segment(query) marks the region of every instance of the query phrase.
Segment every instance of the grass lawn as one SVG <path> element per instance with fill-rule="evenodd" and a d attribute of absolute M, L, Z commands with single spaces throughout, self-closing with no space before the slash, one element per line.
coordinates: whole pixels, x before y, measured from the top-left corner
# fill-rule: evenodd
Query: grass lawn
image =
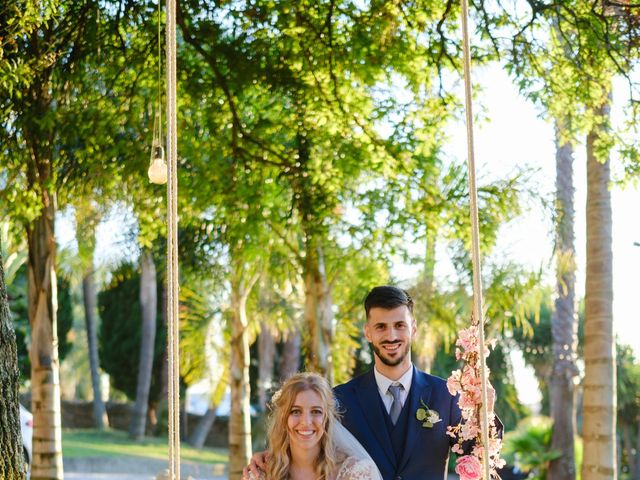
<path fill-rule="evenodd" d="M 131 440 L 126 432 L 115 430 L 108 430 L 102 431 L 90 429 L 63 429 L 62 438 L 63 455 L 67 458 L 90 457 L 119 457 L 128 456 L 164 459 L 168 459 L 168 438 L 147 438 L 141 442 L 135 442 Z M 180 449 L 182 461 L 191 461 L 201 463 L 228 463 L 228 451 L 224 449 L 205 448 L 201 449 L 195 449 L 182 442 Z"/>

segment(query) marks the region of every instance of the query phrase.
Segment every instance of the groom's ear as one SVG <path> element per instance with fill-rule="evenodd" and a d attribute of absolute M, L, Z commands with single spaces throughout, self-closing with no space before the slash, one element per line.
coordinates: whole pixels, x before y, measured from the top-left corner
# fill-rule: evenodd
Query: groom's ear
<path fill-rule="evenodd" d="M 369 323 L 368 319 L 367 319 L 364 325 L 364 327 L 363 329 L 366 340 L 371 343 L 369 332 Z"/>

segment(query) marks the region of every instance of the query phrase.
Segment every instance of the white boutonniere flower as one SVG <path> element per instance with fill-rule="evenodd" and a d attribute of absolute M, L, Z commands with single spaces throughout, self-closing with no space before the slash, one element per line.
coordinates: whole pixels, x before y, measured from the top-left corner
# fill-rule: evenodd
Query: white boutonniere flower
<path fill-rule="evenodd" d="M 416 417 L 418 421 L 422 422 L 422 426 L 425 428 L 432 428 L 434 424 L 442 421 L 437 411 L 429 409 L 427 405 L 421 400 L 422 407 L 418 408 L 416 412 Z"/>

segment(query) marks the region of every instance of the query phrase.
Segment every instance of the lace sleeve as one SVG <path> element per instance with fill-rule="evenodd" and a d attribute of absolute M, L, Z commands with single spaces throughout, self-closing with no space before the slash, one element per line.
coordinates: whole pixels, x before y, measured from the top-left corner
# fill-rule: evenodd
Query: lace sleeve
<path fill-rule="evenodd" d="M 376 480 L 381 478 L 378 469 L 371 459 L 358 459 L 351 457 L 347 457 L 342 464 L 337 475 L 336 480 Z"/>
<path fill-rule="evenodd" d="M 262 471 L 258 474 L 257 475 L 250 471 L 248 476 L 248 480 L 265 480 L 266 478 L 265 474 Z M 245 478 L 243 475 L 242 480 L 245 480 Z"/>

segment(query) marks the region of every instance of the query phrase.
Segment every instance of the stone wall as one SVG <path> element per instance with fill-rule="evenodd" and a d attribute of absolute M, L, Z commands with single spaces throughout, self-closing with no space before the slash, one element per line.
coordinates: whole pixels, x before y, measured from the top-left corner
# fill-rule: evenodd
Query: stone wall
<path fill-rule="evenodd" d="M 92 402 L 62 400 L 61 404 L 62 412 L 62 428 L 72 428 L 77 429 L 94 428 Z M 128 431 L 132 412 L 133 404 L 108 402 L 106 406 L 110 427 L 119 430 Z M 226 448 L 228 444 L 228 417 L 217 417 L 205 441 L 205 446 Z M 202 416 L 188 414 L 186 423 L 187 435 L 195 428 Z M 21 402 L 30 411 L 30 396 L 21 396 Z M 184 432 L 184 415 L 181 419 L 181 426 Z"/>

